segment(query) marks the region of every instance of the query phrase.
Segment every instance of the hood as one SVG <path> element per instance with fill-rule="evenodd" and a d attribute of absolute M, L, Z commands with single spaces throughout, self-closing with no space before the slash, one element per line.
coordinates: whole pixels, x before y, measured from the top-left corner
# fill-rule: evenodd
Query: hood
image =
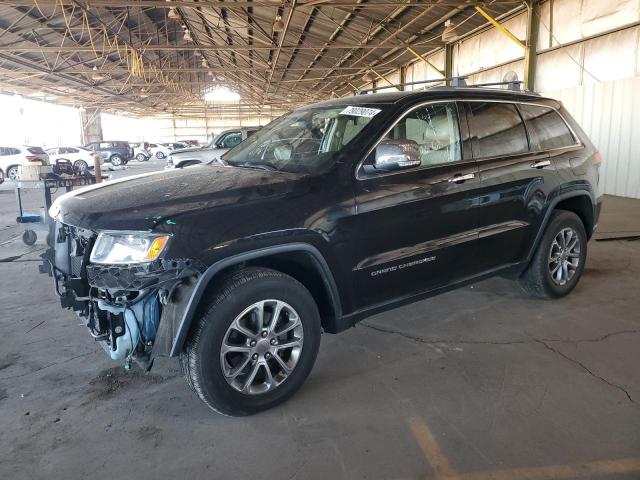
<path fill-rule="evenodd" d="M 204 163 L 210 161 L 219 159 L 219 158 L 230 149 L 217 149 L 205 148 L 203 149 L 191 149 L 183 150 L 171 154 L 171 158 L 174 165 L 184 160 L 198 160 Z"/>
<path fill-rule="evenodd" d="M 182 148 L 180 149 L 172 150 L 172 154 L 174 155 L 176 154 L 190 152 L 203 150 L 209 148 L 203 147 L 190 147 L 188 148 Z"/>
<path fill-rule="evenodd" d="M 296 174 L 229 167 L 202 165 L 185 169 L 155 172 L 98 184 L 64 194 L 55 201 L 50 210 L 50 215 L 57 220 L 69 225 L 92 230 L 130 230 L 149 231 L 163 224 L 172 225 L 179 221 L 181 215 L 195 211 L 200 211 L 233 205 L 247 204 L 285 195 L 290 192 L 300 175 Z"/>

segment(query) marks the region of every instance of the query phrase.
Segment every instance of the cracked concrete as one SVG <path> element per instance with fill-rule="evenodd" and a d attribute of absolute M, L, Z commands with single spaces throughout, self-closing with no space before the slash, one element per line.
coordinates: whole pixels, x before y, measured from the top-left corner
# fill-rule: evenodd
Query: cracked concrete
<path fill-rule="evenodd" d="M 226 418 L 211 413 L 185 385 L 175 360 L 159 359 L 149 377 L 109 361 L 71 313 L 59 309 L 48 277 L 37 274 L 37 264 L 24 259 L 0 264 L 0 422 L 0 478 L 11 480 L 89 478 L 96 480 L 118 478 L 201 478 L 408 479 L 431 478 L 432 472 L 411 429 L 411 419 L 419 418 L 429 428 L 440 449 L 456 472 L 463 473 L 599 462 L 640 456 L 640 295 L 640 242 L 590 242 L 586 274 L 571 296 L 554 302 L 529 299 L 507 279 L 493 279 L 367 319 L 355 328 L 336 336 L 324 335 L 316 367 L 302 390 L 283 406 L 251 418 Z M 605 479 L 639 478 L 640 471 L 629 474 L 590 476 Z"/>

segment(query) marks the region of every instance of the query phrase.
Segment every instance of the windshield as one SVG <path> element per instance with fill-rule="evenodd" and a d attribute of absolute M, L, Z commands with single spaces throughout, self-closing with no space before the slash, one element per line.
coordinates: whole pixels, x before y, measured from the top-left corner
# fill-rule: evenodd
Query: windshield
<path fill-rule="evenodd" d="M 316 173 L 333 165 L 339 152 L 354 139 L 381 109 L 356 106 L 343 106 L 336 107 L 320 107 L 297 110 L 271 123 L 225 154 L 222 158 L 223 163 L 233 166 L 297 173 Z"/>

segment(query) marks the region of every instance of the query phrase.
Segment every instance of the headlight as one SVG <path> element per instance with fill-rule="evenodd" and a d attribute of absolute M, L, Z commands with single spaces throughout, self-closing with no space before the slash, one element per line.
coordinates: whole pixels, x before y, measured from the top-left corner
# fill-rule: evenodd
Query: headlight
<path fill-rule="evenodd" d="M 100 232 L 91 252 L 90 261 L 97 264 L 124 264 L 143 263 L 152 261 L 158 258 L 168 242 L 170 235 L 149 234 L 140 232 Z"/>

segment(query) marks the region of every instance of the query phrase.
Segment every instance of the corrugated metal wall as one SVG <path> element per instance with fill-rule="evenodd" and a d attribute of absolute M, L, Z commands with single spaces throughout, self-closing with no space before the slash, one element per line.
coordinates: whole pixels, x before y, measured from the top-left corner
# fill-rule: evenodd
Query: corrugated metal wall
<path fill-rule="evenodd" d="M 536 90 L 562 101 L 600 149 L 604 159 L 600 189 L 609 194 L 640 198 L 640 131 L 634 135 L 633 126 L 640 127 L 640 73 L 640 0 L 549 0 L 540 7 L 540 28 L 538 38 L 538 55 L 535 84 Z M 453 67 L 454 75 L 466 75 L 469 83 L 501 82 L 507 73 L 515 72 L 521 80 L 524 75 L 523 50 L 496 30 L 490 28 L 454 44 Z M 422 62 L 415 62 L 406 67 L 406 82 L 442 78 L 438 72 Z M 527 18 L 524 12 L 502 23 L 519 38 L 525 38 Z M 443 49 L 427 55 L 428 60 L 439 68 L 444 69 Z"/>
<path fill-rule="evenodd" d="M 545 94 L 561 101 L 583 128 L 600 151 L 603 158 L 602 174 L 600 188 L 604 193 L 640 199 L 640 129 L 640 95 L 633 93 L 640 91 L 640 77 L 601 83 L 593 83 L 574 88 L 545 92 Z"/>

